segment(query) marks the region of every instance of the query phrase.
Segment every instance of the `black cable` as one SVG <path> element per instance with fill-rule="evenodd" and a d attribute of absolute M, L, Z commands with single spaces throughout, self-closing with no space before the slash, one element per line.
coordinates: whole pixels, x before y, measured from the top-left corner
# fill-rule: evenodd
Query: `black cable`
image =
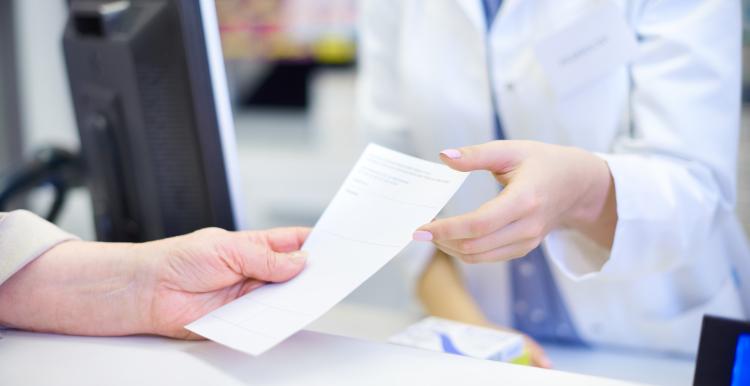
<path fill-rule="evenodd" d="M 6 211 L 10 209 L 10 204 L 22 199 L 36 189 L 45 186 L 52 186 L 55 195 L 52 203 L 44 216 L 48 221 L 55 222 L 63 209 L 69 190 L 83 185 L 84 179 L 83 163 L 79 154 L 55 147 L 49 147 L 41 150 L 26 164 L 0 181 L 0 211 Z"/>

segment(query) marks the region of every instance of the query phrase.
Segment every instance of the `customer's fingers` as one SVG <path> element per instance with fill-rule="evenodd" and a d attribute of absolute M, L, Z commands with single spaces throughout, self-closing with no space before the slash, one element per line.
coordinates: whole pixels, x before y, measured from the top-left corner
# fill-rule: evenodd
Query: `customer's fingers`
<path fill-rule="evenodd" d="M 259 288 L 266 284 L 266 282 L 254 279 L 247 279 L 241 286 L 236 297 L 238 298 L 247 294 L 254 290 Z"/>
<path fill-rule="evenodd" d="M 311 229 L 307 227 L 287 227 L 285 228 L 276 228 L 265 231 L 262 232 L 270 247 L 277 252 L 290 252 L 300 250 L 311 231 Z"/>
<path fill-rule="evenodd" d="M 293 251 L 277 252 L 272 246 L 275 241 L 288 248 L 301 246 L 300 238 L 306 234 L 301 229 L 279 239 L 269 236 L 268 242 L 240 233 L 235 234 L 234 242 L 241 244 L 231 249 L 237 252 L 234 255 L 241 270 L 241 274 L 246 277 L 269 282 L 280 282 L 287 281 L 301 272 L 305 265 L 307 257 L 307 252 L 297 250 Z"/>

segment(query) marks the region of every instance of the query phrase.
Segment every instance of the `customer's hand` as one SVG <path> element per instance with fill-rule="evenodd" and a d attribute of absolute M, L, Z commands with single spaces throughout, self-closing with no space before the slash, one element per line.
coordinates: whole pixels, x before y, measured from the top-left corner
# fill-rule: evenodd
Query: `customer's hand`
<path fill-rule="evenodd" d="M 298 251 L 310 231 L 306 228 L 284 228 L 258 232 L 229 232 L 219 229 L 205 229 L 189 235 L 143 244 L 136 247 L 136 253 L 147 261 L 146 268 L 142 272 L 141 285 L 144 289 L 142 302 L 143 314 L 147 316 L 149 332 L 179 338 L 197 338 L 182 327 L 215 309 L 261 286 L 266 282 L 284 282 L 297 275 L 304 267 L 307 253 Z"/>
<path fill-rule="evenodd" d="M 83 335 L 109 335 L 156 334 L 179 338 L 195 338 L 183 326 L 267 282 L 283 282 L 297 275 L 305 266 L 305 254 L 298 251 L 309 233 L 307 228 L 284 228 L 265 231 L 229 232 L 218 229 L 206 229 L 183 236 L 142 244 L 121 244 L 72 241 L 58 245 L 21 270 L 0 287 L 0 325 L 28 330 Z"/>
<path fill-rule="evenodd" d="M 441 158 L 448 166 L 460 171 L 489 170 L 504 187 L 499 195 L 473 212 L 450 218 L 436 220 L 418 229 L 414 236 L 415 240 L 432 241 L 448 254 L 471 263 L 508 260 L 524 256 L 536 247 L 551 230 L 560 227 L 575 228 L 607 249 L 611 247 L 617 218 L 614 185 L 607 163 L 600 157 L 580 149 L 529 141 L 512 141 L 508 140 L 442 151 Z"/>

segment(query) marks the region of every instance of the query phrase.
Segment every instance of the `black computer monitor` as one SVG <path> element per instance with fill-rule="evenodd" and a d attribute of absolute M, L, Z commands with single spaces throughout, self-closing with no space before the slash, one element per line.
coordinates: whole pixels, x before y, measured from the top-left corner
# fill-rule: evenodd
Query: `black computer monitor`
<path fill-rule="evenodd" d="M 190 232 L 204 227 L 215 226 L 231 230 L 243 227 L 240 217 L 233 122 L 228 93 L 214 0 L 70 0 L 70 15 L 64 32 L 63 45 L 69 80 L 94 209 L 97 238 L 103 241 L 146 241 Z"/>
<path fill-rule="evenodd" d="M 716 386 L 720 385 L 733 386 L 750 385 L 750 322 L 704 315 L 693 381 L 693 386 Z"/>

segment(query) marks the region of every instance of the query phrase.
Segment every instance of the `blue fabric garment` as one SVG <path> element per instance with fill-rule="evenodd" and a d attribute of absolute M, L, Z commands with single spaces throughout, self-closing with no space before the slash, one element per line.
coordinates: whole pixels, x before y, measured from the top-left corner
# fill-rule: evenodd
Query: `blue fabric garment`
<path fill-rule="evenodd" d="M 580 345 L 586 345 L 577 332 L 556 284 L 548 262 L 542 249 L 538 247 L 522 258 L 509 261 L 509 266 L 511 281 L 513 316 L 514 327 L 519 330 L 539 340 L 550 341 Z M 502 0 L 482 0 L 487 22 L 488 32 L 501 6 Z M 505 138 L 498 112 L 493 102 L 495 128 L 497 139 Z"/>
<path fill-rule="evenodd" d="M 495 18 L 498 13 L 501 6 L 503 0 L 482 0 L 485 14 L 487 29 L 491 26 Z"/>
<path fill-rule="evenodd" d="M 513 311 L 513 323 L 515 328 L 539 340 L 580 345 L 586 344 L 578 334 L 558 289 L 543 250 L 538 247 L 522 258 L 509 262 Z"/>

